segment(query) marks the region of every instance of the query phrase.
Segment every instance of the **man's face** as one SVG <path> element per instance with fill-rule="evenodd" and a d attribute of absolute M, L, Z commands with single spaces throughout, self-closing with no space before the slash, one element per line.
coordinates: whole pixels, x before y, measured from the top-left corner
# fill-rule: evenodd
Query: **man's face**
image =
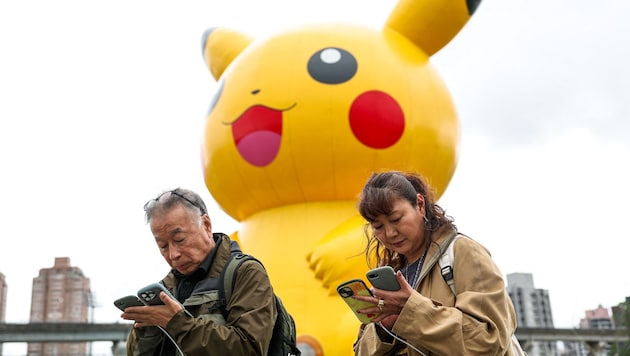
<path fill-rule="evenodd" d="M 198 212 L 188 210 L 183 205 L 179 205 L 168 211 L 156 212 L 151 218 L 150 223 L 150 227 L 162 255 L 170 266 L 174 269 L 183 274 L 189 274 L 195 271 L 208 255 L 216 244 L 212 238 L 211 224 L 208 215 L 200 216 Z"/>

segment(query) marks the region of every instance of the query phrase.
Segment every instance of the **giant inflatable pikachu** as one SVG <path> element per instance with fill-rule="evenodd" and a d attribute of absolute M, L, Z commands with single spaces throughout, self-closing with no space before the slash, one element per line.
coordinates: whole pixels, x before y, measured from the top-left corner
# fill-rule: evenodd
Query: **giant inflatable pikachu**
<path fill-rule="evenodd" d="M 338 23 L 301 26 L 264 39 L 256 39 L 229 29 L 215 28 L 205 31 L 203 45 L 204 60 L 219 85 L 207 118 L 202 145 L 202 163 L 205 182 L 212 196 L 225 212 L 241 223 L 234 235 L 245 251 L 258 257 L 266 267 L 276 291 L 296 320 L 299 345 L 304 355 L 350 355 L 360 323 L 335 291 L 339 283 L 352 278 L 364 278 L 367 267 L 363 251 L 365 247 L 364 222 L 356 212 L 356 200 L 371 172 L 391 169 L 414 171 L 423 174 L 441 196 L 455 171 L 458 152 L 459 122 L 447 89 L 428 59 L 451 40 L 469 20 L 480 0 L 399 0 L 382 29 Z"/>

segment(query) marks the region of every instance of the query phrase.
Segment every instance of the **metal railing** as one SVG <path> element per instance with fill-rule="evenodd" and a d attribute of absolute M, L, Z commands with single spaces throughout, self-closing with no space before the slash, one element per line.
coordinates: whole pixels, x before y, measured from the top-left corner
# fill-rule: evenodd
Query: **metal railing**
<path fill-rule="evenodd" d="M 40 323 L 18 324 L 8 324 L 0 323 L 0 343 L 27 342 L 77 342 L 100 341 L 113 341 L 111 342 L 125 341 L 132 327 L 132 323 L 117 323 L 109 324 L 87 323 Z"/>
<path fill-rule="evenodd" d="M 27 342 L 76 342 L 109 341 L 116 342 L 125 341 L 132 327 L 132 323 L 113 323 L 109 324 L 89 323 L 40 323 L 16 324 L 0 323 L 0 343 Z M 629 332 L 625 329 L 567 329 L 545 328 L 517 328 L 516 337 L 523 343 L 537 341 L 541 342 L 554 341 L 583 342 L 630 342 Z"/>

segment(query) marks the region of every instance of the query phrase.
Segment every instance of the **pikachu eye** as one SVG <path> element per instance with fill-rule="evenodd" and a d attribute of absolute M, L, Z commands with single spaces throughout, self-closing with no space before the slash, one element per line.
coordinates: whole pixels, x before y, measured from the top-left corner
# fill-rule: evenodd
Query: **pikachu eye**
<path fill-rule="evenodd" d="M 320 50 L 313 54 L 309 59 L 307 68 L 310 76 L 317 81 L 326 84 L 339 84 L 347 81 L 353 77 L 357 71 L 358 65 L 354 56 L 347 51 L 339 48 L 329 47 Z"/>

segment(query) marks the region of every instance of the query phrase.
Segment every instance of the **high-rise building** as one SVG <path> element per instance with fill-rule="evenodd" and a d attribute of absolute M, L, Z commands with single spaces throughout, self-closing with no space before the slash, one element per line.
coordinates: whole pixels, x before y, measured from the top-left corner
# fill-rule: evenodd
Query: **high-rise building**
<path fill-rule="evenodd" d="M 0 323 L 4 323 L 6 320 L 6 302 L 7 290 L 7 286 L 4 274 L 3 275 L 0 271 Z M 0 355 L 2 355 L 3 346 L 0 342 Z"/>
<path fill-rule="evenodd" d="M 529 273 L 513 273 L 507 275 L 507 290 L 515 308 L 518 327 L 539 327 L 552 328 L 554 327 L 548 290 L 534 288 L 533 275 Z M 555 342 L 529 342 L 526 346 L 529 356 L 548 355 L 553 355 L 557 354 L 557 347 Z"/>
<path fill-rule="evenodd" d="M 4 274 L 0 272 L 0 322 L 5 322 L 6 318 L 6 302 L 7 290 L 7 286 Z"/>
<path fill-rule="evenodd" d="M 585 317 L 580 320 L 579 329 L 613 329 L 613 320 L 609 313 L 608 309 L 600 305 L 595 309 L 585 311 Z M 600 343 L 586 344 L 581 343 L 577 344 L 568 344 L 567 347 L 569 356 L 576 356 L 591 355 L 595 354 L 608 355 L 613 345 L 607 342 L 598 342 Z"/>
<path fill-rule="evenodd" d="M 605 308 L 601 305 L 599 305 L 598 308 L 590 310 L 585 311 L 585 317 L 580 320 L 580 328 L 585 329 L 613 329 L 613 321 L 611 317 L 607 308 Z"/>
<path fill-rule="evenodd" d="M 55 258 L 55 263 L 53 267 L 40 269 L 39 276 L 33 279 L 30 321 L 31 323 L 40 322 L 48 323 L 65 322 L 88 322 L 89 312 L 91 301 L 90 280 L 84 276 L 82 271 L 77 267 L 71 267 L 69 257 Z M 88 343 L 28 343 L 28 356 L 53 355 L 71 356 L 88 354 Z"/>

